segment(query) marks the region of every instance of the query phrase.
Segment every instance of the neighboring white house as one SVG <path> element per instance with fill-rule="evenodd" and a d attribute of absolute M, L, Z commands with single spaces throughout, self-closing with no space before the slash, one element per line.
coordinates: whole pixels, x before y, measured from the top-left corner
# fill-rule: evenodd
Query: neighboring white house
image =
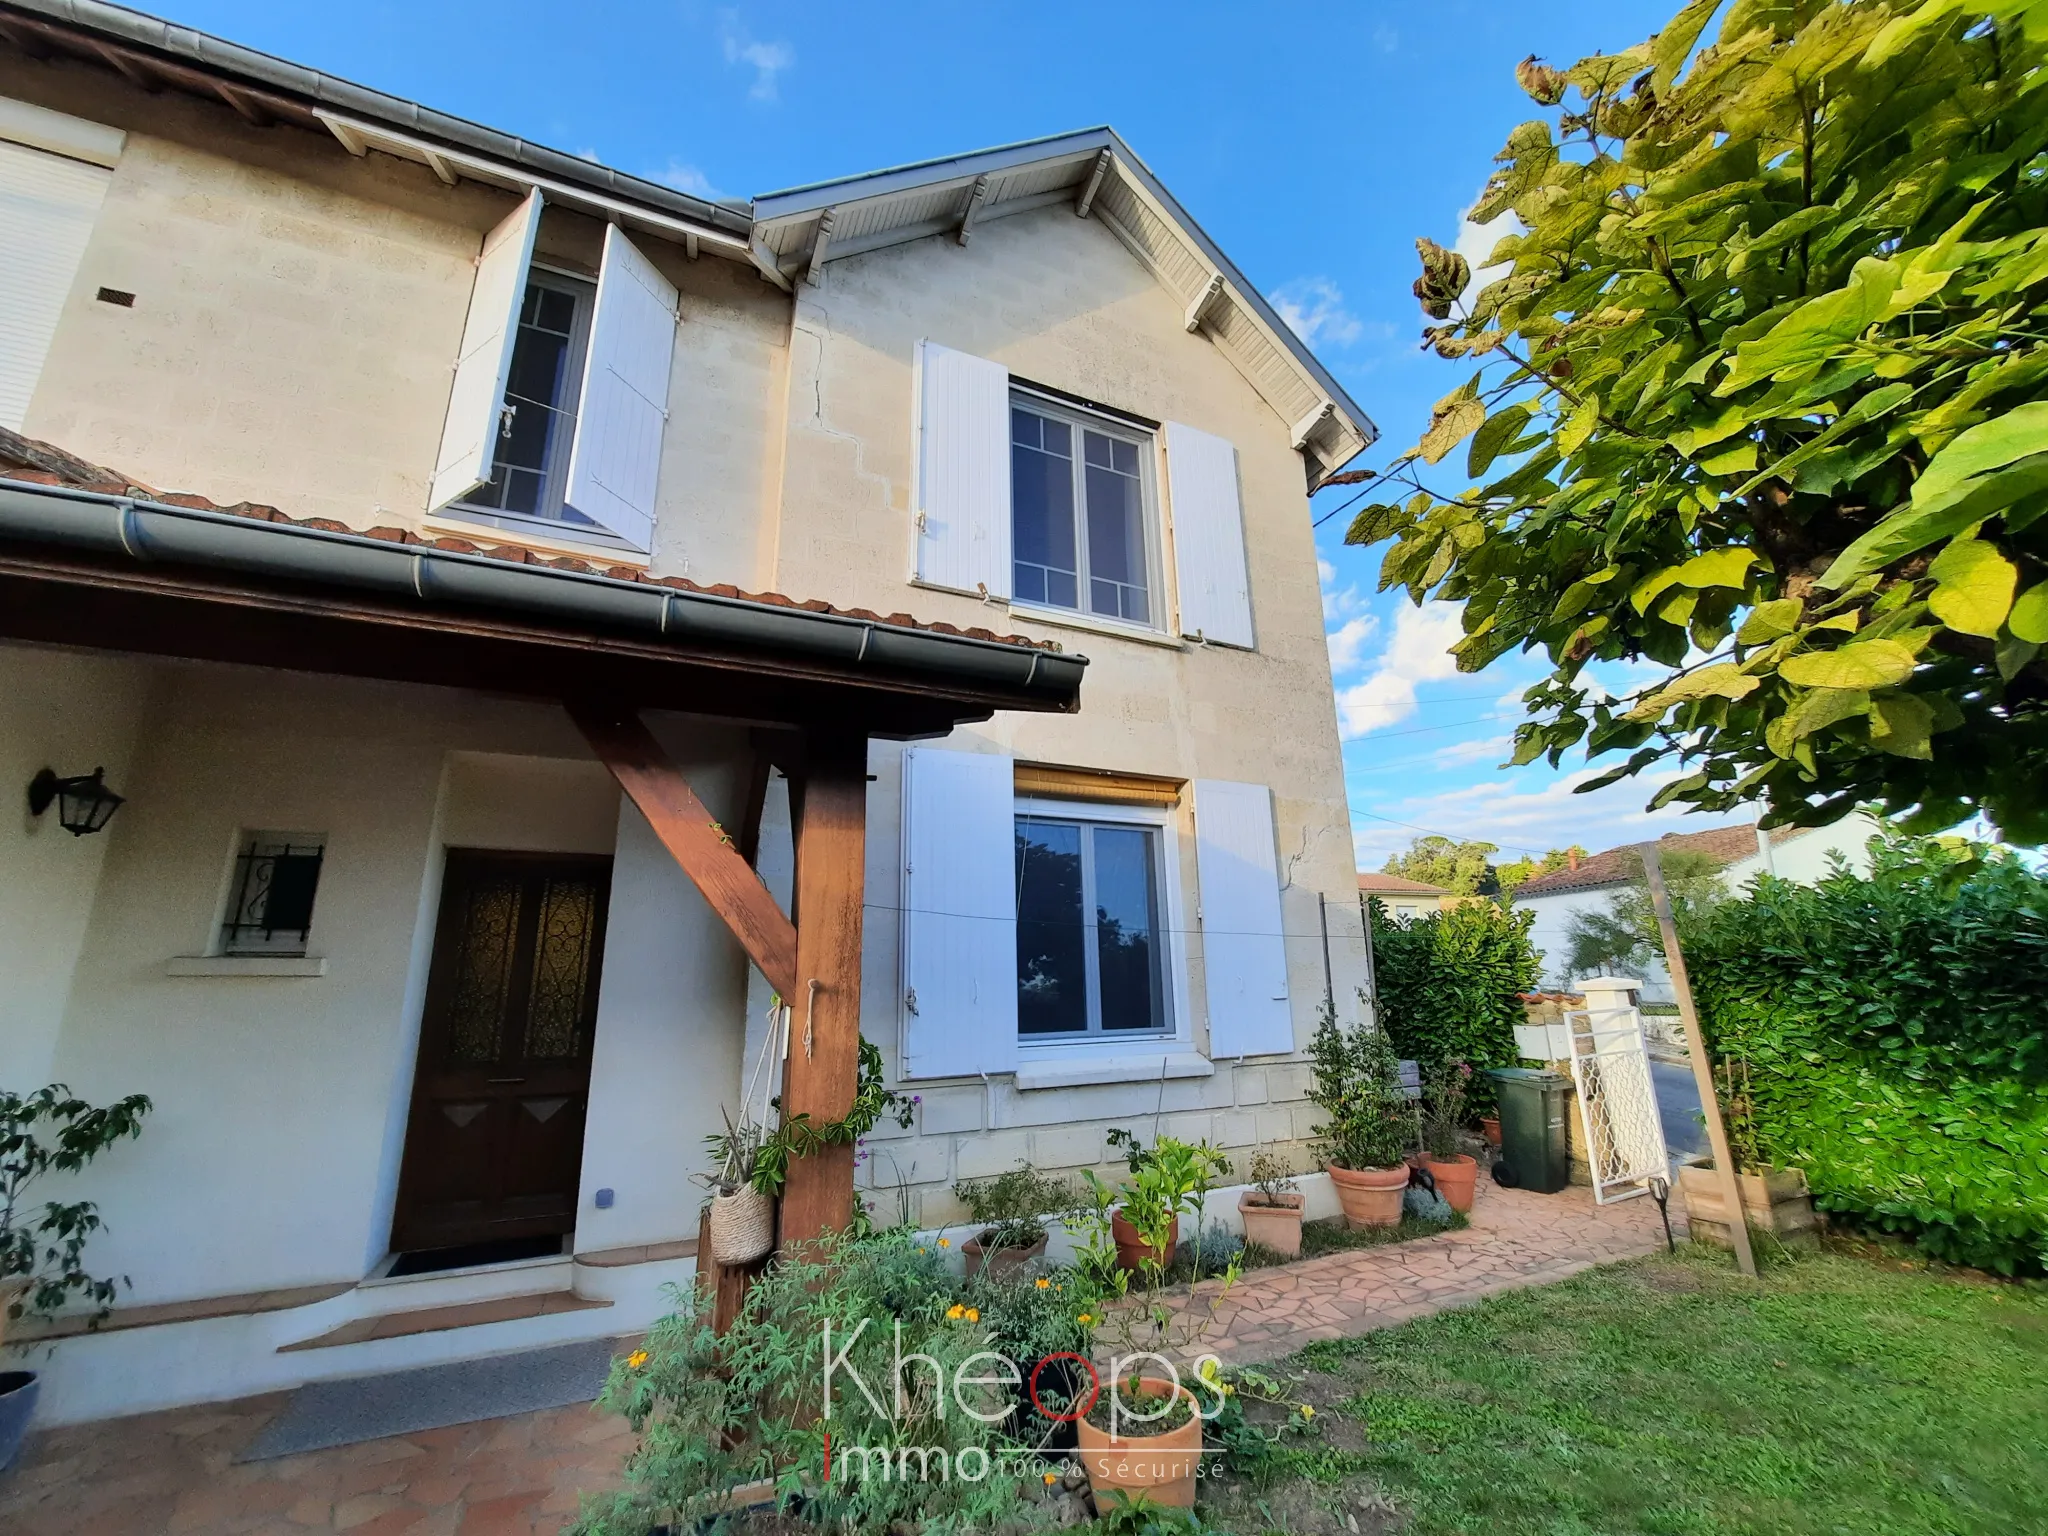
<path fill-rule="evenodd" d="M 1756 875 L 1767 872 L 1796 883 L 1811 884 L 1829 872 L 1836 855 L 1844 859 L 1855 874 L 1868 870 L 1867 843 L 1879 828 L 1869 816 L 1857 812 L 1825 828 L 1783 828 L 1763 836 L 1755 823 L 1694 833 L 1666 834 L 1658 844 L 1663 851 L 1702 853 L 1722 862 L 1721 881 L 1731 893 L 1741 891 Z M 1576 913 L 1605 909 L 1611 896 L 1625 888 L 1640 866 L 1636 843 L 1576 859 L 1569 868 L 1522 883 L 1513 894 L 1512 906 L 1535 913 L 1531 938 L 1543 961 L 1543 986 L 1562 989 L 1583 978 L 1570 973 L 1568 927 Z M 1642 1001 L 1666 1005 L 1674 1001 L 1669 974 L 1660 957 L 1643 966 Z"/>
<path fill-rule="evenodd" d="M 131 12 L 78 0 L 9 0 L 0 71 L 0 785 L 94 772 L 126 799 L 103 832 L 68 836 L 55 809 L 0 821 L 0 1083 L 155 1100 L 146 1128 L 62 1190 L 101 1204 L 89 1267 L 134 1278 L 106 1331 L 60 1327 L 45 1368 L 44 1415 L 70 1420 L 644 1328 L 694 1263 L 704 1145 L 761 1057 L 792 1107 L 842 1113 L 863 1031 L 920 1108 L 908 1132 L 885 1124 L 857 1175 L 883 1219 L 952 1220 L 958 1177 L 1103 1165 L 1109 1126 L 1302 1153 L 1313 1123 L 1302 1053 L 1327 995 L 1350 1020 L 1367 971 L 1307 496 L 1373 438 L 1368 418 L 1118 136 L 1102 128 L 718 204 Z M 851 1150 L 800 1160 L 783 1221 L 799 1235 L 844 1218 L 856 1175 Z"/>
<path fill-rule="evenodd" d="M 1378 899 L 1395 921 L 1405 921 L 1443 910 L 1447 904 L 1454 904 L 1462 898 L 1451 897 L 1443 888 L 1382 872 L 1361 872 L 1357 879 L 1362 901 Z"/>

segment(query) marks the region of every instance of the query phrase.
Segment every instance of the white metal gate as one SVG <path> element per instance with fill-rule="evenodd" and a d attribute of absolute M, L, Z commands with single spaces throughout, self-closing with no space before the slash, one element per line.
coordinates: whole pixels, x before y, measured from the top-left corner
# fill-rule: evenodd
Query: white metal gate
<path fill-rule="evenodd" d="M 1669 1177 L 1669 1163 L 1640 1012 L 1633 1006 L 1610 1006 L 1573 1011 L 1566 1016 L 1572 1043 L 1571 1063 L 1596 1202 L 1603 1203 L 1644 1194 L 1650 1177 Z"/>

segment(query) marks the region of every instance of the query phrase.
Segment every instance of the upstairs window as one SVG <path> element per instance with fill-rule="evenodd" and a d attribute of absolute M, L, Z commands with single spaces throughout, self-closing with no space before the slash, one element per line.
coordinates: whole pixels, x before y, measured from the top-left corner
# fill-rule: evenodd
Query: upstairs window
<path fill-rule="evenodd" d="M 589 321 L 596 285 L 550 272 L 534 271 L 527 281 L 498 418 L 498 435 L 490 477 L 459 504 L 468 508 L 564 522 L 596 530 L 595 521 L 565 504 L 564 491 L 589 338 Z"/>
<path fill-rule="evenodd" d="M 1155 623 L 1151 476 L 1152 440 L 1149 434 L 1019 394 L 1011 397 L 1011 445 L 1013 596 L 1017 601 L 1067 609 L 1148 627 Z"/>
<path fill-rule="evenodd" d="M 316 894 L 324 860 L 324 838 L 314 835 L 260 831 L 246 834 L 236 864 L 221 935 L 221 952 L 226 955 L 306 955 Z"/>

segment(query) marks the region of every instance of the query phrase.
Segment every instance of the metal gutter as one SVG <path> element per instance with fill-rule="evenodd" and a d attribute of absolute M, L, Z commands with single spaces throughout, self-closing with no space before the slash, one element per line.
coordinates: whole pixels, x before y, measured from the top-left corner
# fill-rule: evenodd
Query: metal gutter
<path fill-rule="evenodd" d="M 696 220 L 745 237 L 753 226 L 747 211 L 716 203 L 315 70 L 104 0 L 7 0 L 7 8 L 161 54 L 169 58 L 295 96 L 306 102 L 370 118 L 550 176 Z"/>
<path fill-rule="evenodd" d="M 796 658 L 868 675 L 885 688 L 890 673 L 956 685 L 975 696 L 1002 689 L 1061 708 L 1075 704 L 1088 659 L 1029 647 L 506 561 L 61 487 L 0 480 L 0 538 L 152 564 L 176 565 L 350 588 L 438 608 L 476 608 L 668 642 Z"/>

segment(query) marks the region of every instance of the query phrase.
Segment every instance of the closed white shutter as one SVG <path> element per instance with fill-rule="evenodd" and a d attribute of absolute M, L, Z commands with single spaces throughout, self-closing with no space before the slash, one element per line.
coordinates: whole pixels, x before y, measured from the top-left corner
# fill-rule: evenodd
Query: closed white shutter
<path fill-rule="evenodd" d="M 607 228 L 565 495 L 566 504 L 642 550 L 651 549 L 657 484 L 678 313 L 678 291 L 614 224 Z"/>
<path fill-rule="evenodd" d="M 543 202 L 538 190 L 485 237 L 479 257 L 427 508 L 435 512 L 467 495 L 490 476 L 499 435 L 501 406 Z"/>
<path fill-rule="evenodd" d="M 110 180 L 109 169 L 11 142 L 0 142 L 0 426 L 20 430 Z"/>
<path fill-rule="evenodd" d="M 1222 1058 L 1287 1052 L 1295 1048 L 1280 900 L 1275 830 L 1268 787 L 1260 784 L 1198 779 L 1193 792 L 1211 1058 Z"/>
<path fill-rule="evenodd" d="M 1254 638 L 1235 447 L 1226 439 L 1177 423 L 1167 423 L 1165 434 L 1168 478 L 1179 605 L 1179 632 L 1219 644 L 1251 649 Z"/>
<path fill-rule="evenodd" d="M 963 592 L 1008 596 L 1011 579 L 1011 478 L 1009 376 L 1004 366 L 923 340 L 918 347 L 916 417 L 918 436 L 913 497 L 918 523 L 915 568 L 919 581 Z"/>
<path fill-rule="evenodd" d="M 903 900 L 903 1072 L 906 1077 L 929 1078 L 1015 1070 L 1018 1044 L 1013 764 L 1009 756 L 913 747 L 904 753 Z"/>

